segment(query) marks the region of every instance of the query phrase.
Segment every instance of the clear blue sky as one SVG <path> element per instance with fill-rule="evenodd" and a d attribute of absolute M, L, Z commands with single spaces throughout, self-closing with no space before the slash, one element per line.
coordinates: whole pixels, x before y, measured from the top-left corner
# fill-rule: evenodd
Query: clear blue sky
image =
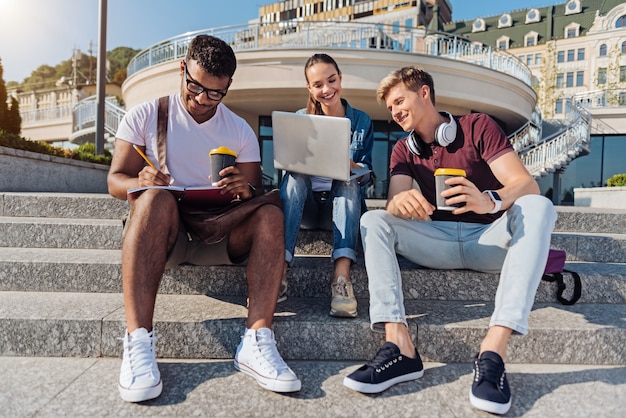
<path fill-rule="evenodd" d="M 70 58 L 74 47 L 87 54 L 91 46 L 93 56 L 97 54 L 99 11 L 99 0 L 0 0 L 0 55 L 4 72 L 3 77 L 4 81 L 21 81 L 42 64 L 54 66 Z M 275 2 L 271 0 L 107 0 L 107 51 L 119 46 L 143 49 L 168 38 L 187 32 L 222 26 L 243 24 L 258 17 L 259 6 Z M 454 20 L 464 20 L 490 16 L 525 8 L 562 4 L 567 0 L 451 0 Z"/>

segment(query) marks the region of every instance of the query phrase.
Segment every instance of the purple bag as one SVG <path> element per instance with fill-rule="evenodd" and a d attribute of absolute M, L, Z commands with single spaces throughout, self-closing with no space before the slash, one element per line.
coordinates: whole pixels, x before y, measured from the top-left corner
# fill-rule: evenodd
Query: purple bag
<path fill-rule="evenodd" d="M 564 305 L 573 305 L 580 298 L 582 289 L 581 279 L 577 273 L 573 271 L 564 269 L 566 258 L 566 252 L 562 250 L 549 249 L 548 258 L 542 279 L 548 282 L 557 282 L 557 300 Z M 574 287 L 571 299 L 567 299 L 563 296 L 566 286 L 564 282 L 563 273 L 569 273 L 572 277 Z"/>
<path fill-rule="evenodd" d="M 559 273 L 563 271 L 565 265 L 566 257 L 566 252 L 562 250 L 558 250 L 550 249 L 549 251 L 548 258 L 544 272 L 544 274 L 550 274 Z"/>

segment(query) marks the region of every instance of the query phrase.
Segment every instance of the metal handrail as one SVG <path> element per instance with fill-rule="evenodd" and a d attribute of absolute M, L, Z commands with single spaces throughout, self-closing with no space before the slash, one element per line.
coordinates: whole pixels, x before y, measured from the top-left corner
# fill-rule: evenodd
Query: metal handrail
<path fill-rule="evenodd" d="M 509 136 L 510 141 L 517 153 L 523 153 L 525 149 L 533 147 L 542 140 L 542 118 L 541 111 L 537 105 L 531 116 L 531 120 Z"/>
<path fill-rule="evenodd" d="M 520 151 L 519 154 L 525 166 L 532 175 L 536 177 L 540 177 L 550 172 L 553 172 L 565 166 L 572 160 L 581 155 L 589 153 L 591 116 L 587 110 L 582 107 L 573 98 L 568 101 L 566 114 L 570 124 L 563 130 L 543 139 L 537 143 L 526 148 Z"/>
<path fill-rule="evenodd" d="M 92 96 L 78 102 L 74 107 L 72 111 L 73 121 L 73 132 L 95 127 L 97 108 L 97 96 Z M 105 131 L 112 135 L 116 134 L 119 125 L 126 111 L 120 107 L 116 98 L 108 95 L 105 100 L 105 118 L 104 125 Z"/>
<path fill-rule="evenodd" d="M 366 22 L 290 21 L 271 24 L 262 24 L 256 23 L 221 27 L 190 32 L 170 38 L 153 45 L 137 54 L 129 63 L 127 73 L 129 77 L 141 71 L 161 63 L 184 59 L 189 44 L 194 37 L 200 34 L 208 34 L 218 37 L 228 43 L 236 51 L 267 49 L 294 48 L 307 49 L 311 48 L 380 49 L 397 52 L 423 54 L 467 62 L 508 74 L 531 86 L 531 71 L 518 57 L 506 51 L 462 37 L 441 32 L 432 32 L 421 28 Z"/>

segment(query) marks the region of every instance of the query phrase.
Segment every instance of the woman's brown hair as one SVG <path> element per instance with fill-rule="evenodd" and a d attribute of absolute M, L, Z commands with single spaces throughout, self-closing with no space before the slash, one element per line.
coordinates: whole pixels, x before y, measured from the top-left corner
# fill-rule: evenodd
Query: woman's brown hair
<path fill-rule="evenodd" d="M 307 61 L 304 68 L 304 72 L 305 78 L 308 85 L 309 81 L 307 75 L 308 68 L 318 63 L 332 64 L 336 69 L 339 76 L 341 72 L 335 60 L 330 56 L 326 54 L 322 53 L 318 53 L 311 56 Z M 309 93 L 309 98 L 306 109 L 306 113 L 309 114 L 323 115 L 320 103 Z"/>

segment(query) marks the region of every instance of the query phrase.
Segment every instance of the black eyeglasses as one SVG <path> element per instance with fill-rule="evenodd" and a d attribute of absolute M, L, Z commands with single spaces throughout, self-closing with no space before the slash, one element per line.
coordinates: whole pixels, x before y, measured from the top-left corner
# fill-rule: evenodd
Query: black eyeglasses
<path fill-rule="evenodd" d="M 184 67 L 184 73 L 186 82 L 186 86 L 189 91 L 190 92 L 196 95 L 199 95 L 205 92 L 207 96 L 210 100 L 217 101 L 221 101 L 228 91 L 224 92 L 217 90 L 209 89 L 205 87 L 193 80 L 188 77 L 187 67 L 185 62 Z"/>

